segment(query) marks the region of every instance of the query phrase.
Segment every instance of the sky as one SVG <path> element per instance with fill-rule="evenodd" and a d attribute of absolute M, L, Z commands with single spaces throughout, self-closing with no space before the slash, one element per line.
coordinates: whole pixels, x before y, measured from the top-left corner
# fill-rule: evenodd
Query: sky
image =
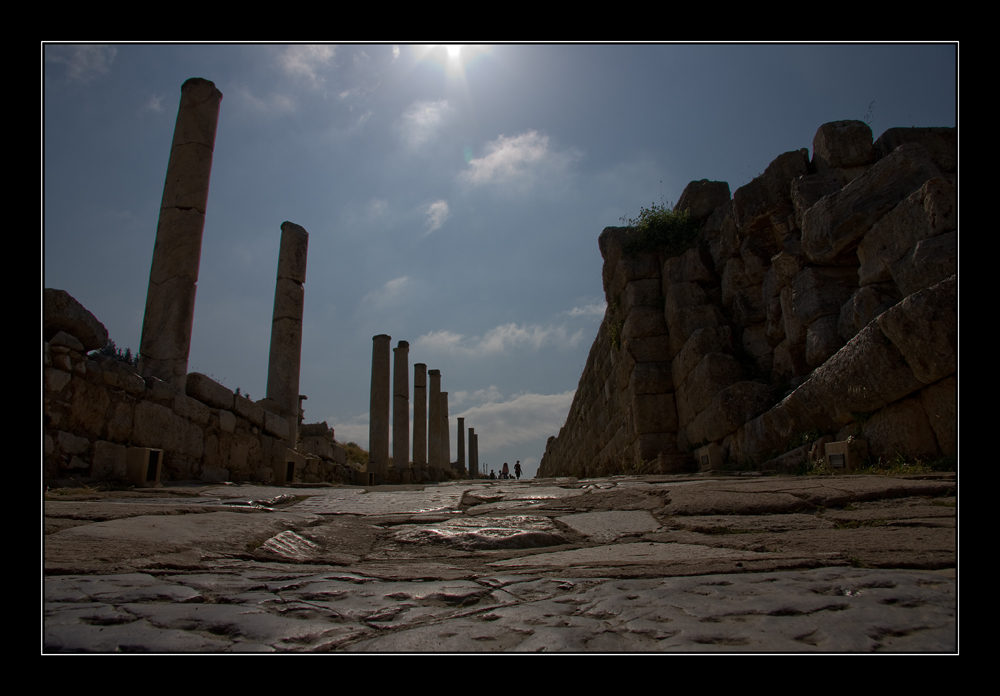
<path fill-rule="evenodd" d="M 488 471 L 519 460 L 528 479 L 537 471 L 548 438 L 562 427 L 606 308 L 597 236 L 649 205 L 675 203 L 690 180 L 728 181 L 732 193 L 784 152 L 808 147 L 821 124 L 849 118 L 868 122 L 876 138 L 889 127 L 958 126 L 957 44 L 505 44 L 501 45 L 41 44 L 43 286 L 65 290 L 103 322 L 118 347 L 138 351 L 159 209 L 182 83 L 193 76 L 211 80 L 223 94 L 215 145 L 188 368 L 258 399 L 264 398 L 281 222 L 292 221 L 309 232 L 300 386 L 307 423 L 326 421 L 340 442 L 355 442 L 367 450 L 372 337 L 381 333 L 409 343 L 410 390 L 415 362 L 442 371 L 442 390 L 449 393 L 451 454 L 457 457 L 457 418 L 478 433 L 480 467 Z"/>

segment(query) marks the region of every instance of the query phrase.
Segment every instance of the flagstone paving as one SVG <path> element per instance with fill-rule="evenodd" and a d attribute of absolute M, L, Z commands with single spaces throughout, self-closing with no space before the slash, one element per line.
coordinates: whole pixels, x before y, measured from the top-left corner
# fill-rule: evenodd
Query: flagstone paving
<path fill-rule="evenodd" d="M 284 652 L 881 652 L 954 653 L 958 652 L 955 475 L 907 479 L 869 476 L 763 477 L 664 476 L 488 482 L 463 481 L 424 486 L 356 487 L 171 486 L 148 491 L 51 493 L 45 498 L 43 651 L 115 653 Z"/>

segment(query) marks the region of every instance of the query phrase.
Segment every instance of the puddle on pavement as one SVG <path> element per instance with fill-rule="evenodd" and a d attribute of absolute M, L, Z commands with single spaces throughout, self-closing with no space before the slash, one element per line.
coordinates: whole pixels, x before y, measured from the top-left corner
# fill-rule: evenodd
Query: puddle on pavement
<path fill-rule="evenodd" d="M 399 542 L 423 545 L 441 545 L 463 550 L 517 549 L 546 547 L 569 543 L 567 539 L 558 533 L 555 525 L 546 517 L 514 515 L 513 516 L 464 518 L 429 526 L 408 525 L 395 531 L 394 538 Z"/>

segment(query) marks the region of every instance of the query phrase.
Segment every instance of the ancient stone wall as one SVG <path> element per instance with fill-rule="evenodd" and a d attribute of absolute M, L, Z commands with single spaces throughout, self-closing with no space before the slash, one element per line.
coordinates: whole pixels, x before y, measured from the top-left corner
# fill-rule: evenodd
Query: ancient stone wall
<path fill-rule="evenodd" d="M 184 393 L 155 377 L 142 378 L 135 367 L 104 355 L 87 353 L 106 346 L 109 334 L 97 319 L 63 290 L 46 289 L 44 298 L 43 359 L 43 474 L 46 481 L 73 479 L 81 482 L 125 479 L 127 447 L 141 447 L 164 450 L 162 478 L 174 480 L 233 481 L 272 481 L 274 461 L 283 460 L 289 435 L 287 419 L 273 413 L 200 373 L 188 373 Z M 296 479 L 306 482 L 333 481 L 354 483 L 353 469 L 347 464 L 344 449 L 333 441 L 333 432 L 322 423 L 303 426 L 297 451 L 305 456 L 305 466 L 297 470 Z"/>
<path fill-rule="evenodd" d="M 956 454 L 957 348 L 957 137 L 954 128 L 890 128 L 874 144 L 869 126 L 855 120 L 824 124 L 814 138 L 812 161 L 805 149 L 781 154 L 762 174 L 730 196 L 725 182 L 692 181 L 675 208 L 688 211 L 702 224 L 701 245 L 671 258 L 661 252 L 625 253 L 628 228 L 606 228 L 599 239 L 608 309 L 591 351 L 564 427 L 548 443 L 538 475 L 594 475 L 633 471 L 676 471 L 693 466 L 693 449 L 715 442 L 731 462 L 795 468 L 819 443 L 853 437 L 867 444 L 872 459 L 933 458 Z"/>

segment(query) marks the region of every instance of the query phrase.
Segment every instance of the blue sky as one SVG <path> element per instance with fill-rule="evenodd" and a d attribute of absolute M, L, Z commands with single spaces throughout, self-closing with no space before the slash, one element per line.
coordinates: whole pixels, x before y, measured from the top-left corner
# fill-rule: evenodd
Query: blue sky
<path fill-rule="evenodd" d="M 494 46 L 161 44 L 42 44 L 43 284 L 68 291 L 103 322 L 118 346 L 138 351 L 152 249 L 181 83 L 194 76 L 212 80 L 223 94 L 201 258 L 189 368 L 261 399 L 265 394 L 280 224 L 291 220 L 309 231 L 300 393 L 307 395 L 306 422 L 328 421 L 339 440 L 367 446 L 372 336 L 384 333 L 410 344 L 410 366 L 418 362 L 442 371 L 442 390 L 449 392 L 453 457 L 458 416 L 479 434 L 480 462 L 493 469 L 520 459 L 528 477 L 537 469 L 548 436 L 558 434 L 605 310 L 597 239 L 602 229 L 654 202 L 676 202 L 687 182 L 700 179 L 727 181 L 734 192 L 785 151 L 809 147 L 820 124 L 841 119 L 868 120 L 876 138 L 890 126 L 957 126 L 957 45 L 949 44 L 498 45 Z"/>

